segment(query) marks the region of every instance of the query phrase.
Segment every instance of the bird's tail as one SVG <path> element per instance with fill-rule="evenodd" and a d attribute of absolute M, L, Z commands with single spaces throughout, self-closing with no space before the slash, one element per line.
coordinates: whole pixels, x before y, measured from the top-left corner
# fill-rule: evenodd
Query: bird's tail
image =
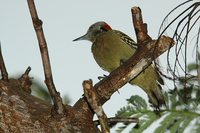
<path fill-rule="evenodd" d="M 144 90 L 147 94 L 150 102 L 154 108 L 159 109 L 160 109 L 160 107 L 164 105 L 165 107 L 165 101 L 164 96 L 162 92 L 162 89 L 160 84 L 164 84 L 163 80 L 162 79 L 158 73 L 157 73 L 155 69 L 152 65 L 150 66 L 142 72 L 134 79 L 130 81 L 130 84 L 133 84 L 138 86 Z"/>
<path fill-rule="evenodd" d="M 159 110 L 161 106 L 165 106 L 165 100 L 163 94 L 161 90 L 161 87 L 158 83 L 157 86 L 153 89 L 151 89 L 148 93 L 147 91 L 148 98 L 149 96 L 149 101 L 152 105 L 153 107 Z"/>

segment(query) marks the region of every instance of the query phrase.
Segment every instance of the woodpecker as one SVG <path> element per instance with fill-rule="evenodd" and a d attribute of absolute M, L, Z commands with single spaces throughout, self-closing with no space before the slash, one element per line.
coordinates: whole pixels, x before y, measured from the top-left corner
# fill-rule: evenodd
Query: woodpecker
<path fill-rule="evenodd" d="M 93 54 L 94 58 L 97 63 L 102 69 L 106 71 L 111 72 L 120 66 L 121 62 L 124 61 L 128 60 L 135 52 L 137 48 L 137 45 L 135 41 L 134 41 L 128 36 L 122 32 L 117 30 L 113 30 L 106 22 L 101 21 L 95 23 L 90 26 L 86 34 L 78 38 L 73 40 L 74 41 L 83 40 L 87 40 L 93 43 L 92 44 L 91 50 Z M 146 92 L 149 98 L 149 102 L 157 109 L 160 109 L 161 106 L 166 104 L 165 103 L 164 96 L 163 96 L 160 84 L 164 84 L 163 80 L 162 79 L 152 64 L 135 78 L 129 82 L 130 84 L 139 86 L 141 88 Z"/>

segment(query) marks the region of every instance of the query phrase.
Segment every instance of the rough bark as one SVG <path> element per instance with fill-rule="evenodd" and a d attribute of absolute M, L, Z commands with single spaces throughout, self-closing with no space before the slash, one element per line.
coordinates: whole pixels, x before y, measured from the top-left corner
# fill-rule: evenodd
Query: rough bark
<path fill-rule="evenodd" d="M 67 111 L 69 115 L 66 117 L 60 117 L 52 116 L 51 112 L 52 106 L 46 102 L 39 99 L 35 97 L 30 95 L 30 94 L 23 90 L 22 85 L 20 81 L 16 79 L 10 79 L 8 83 L 2 80 L 0 80 L 0 132 L 11 133 L 11 132 L 28 133 L 32 132 L 35 133 L 53 133 L 63 132 L 67 133 L 78 132 L 97 132 L 97 128 L 93 125 L 92 118 L 84 116 L 83 118 L 82 112 L 79 112 L 71 107 L 67 106 L 65 106 Z"/>

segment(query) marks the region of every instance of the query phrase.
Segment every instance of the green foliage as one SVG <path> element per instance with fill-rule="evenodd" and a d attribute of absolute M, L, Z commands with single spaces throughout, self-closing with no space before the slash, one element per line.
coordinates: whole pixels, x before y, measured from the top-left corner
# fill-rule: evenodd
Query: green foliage
<path fill-rule="evenodd" d="M 200 123 L 200 115 L 198 112 L 200 106 L 199 105 L 199 98 L 195 99 L 197 98 L 191 96 L 198 92 L 199 94 L 199 90 L 195 88 L 193 88 L 193 92 L 190 94 L 191 98 L 185 102 L 183 98 L 179 98 L 181 97 L 177 94 L 183 95 L 183 91 L 177 91 L 178 93 L 177 93 L 173 91 L 172 92 L 168 94 L 167 104 L 166 108 L 160 111 L 155 111 L 150 108 L 147 107 L 147 104 L 144 99 L 139 96 L 133 96 L 129 99 L 126 101 L 128 101 L 128 105 L 124 107 L 123 107 L 117 112 L 116 116 L 119 117 L 135 117 L 139 118 L 139 123 L 135 124 L 133 123 L 131 127 L 130 125 L 132 124 L 125 124 L 117 129 L 116 132 L 120 133 L 128 128 L 130 129 L 130 133 L 134 132 L 135 133 L 140 133 L 146 130 L 147 131 L 151 129 L 151 125 L 156 124 L 157 127 L 154 126 L 154 132 L 157 133 L 161 133 L 169 131 L 171 133 L 177 133 L 182 132 L 190 125 L 192 121 L 196 121 L 196 123 Z M 196 125 L 190 127 L 192 131 L 197 133 L 200 132 L 200 124 L 196 124 Z M 131 129 L 129 128 L 132 127 Z"/>
<path fill-rule="evenodd" d="M 47 89 L 47 88 L 37 81 L 33 81 L 32 84 L 31 88 L 32 92 L 32 96 L 33 95 L 41 99 L 50 103 L 52 103 L 52 100 L 50 95 Z M 63 103 L 65 104 L 69 104 L 71 102 L 69 96 L 65 95 L 64 95 L 63 99 Z"/>
<path fill-rule="evenodd" d="M 147 132 L 154 130 L 154 133 L 162 133 L 166 132 L 175 133 L 181 133 L 185 132 L 186 128 L 189 128 L 191 133 L 199 133 L 200 131 L 200 88 L 198 84 L 198 80 L 197 76 L 193 76 L 188 78 L 183 78 L 185 77 L 179 79 L 178 88 L 177 87 L 174 89 L 164 93 L 166 103 L 166 107 L 163 107 L 160 111 L 156 111 L 152 108 L 148 107 L 146 102 L 142 97 L 135 95 L 137 96 L 132 96 L 128 99 L 127 100 L 128 104 L 124 107 L 123 107 L 117 112 L 116 116 L 119 117 L 135 117 L 139 119 L 139 123 L 135 124 L 123 124 L 125 125 L 119 127 L 115 132 L 120 133 L 128 129 L 130 133 L 140 133 L 144 131 L 148 131 Z M 196 70 L 191 67 L 190 71 Z M 191 64 L 193 65 L 189 65 L 189 67 L 195 65 Z M 197 66 L 196 69 L 198 68 Z"/>
<path fill-rule="evenodd" d="M 131 96 L 130 99 L 127 99 L 128 103 L 134 105 L 136 108 L 137 106 L 137 110 L 147 110 L 147 104 L 144 99 L 139 96 L 135 95 L 136 96 Z"/>
<path fill-rule="evenodd" d="M 32 92 L 32 96 L 33 95 L 41 99 L 50 103 L 52 102 L 50 95 L 47 89 L 42 85 L 38 82 L 33 81 L 32 84 L 31 88 Z"/>
<path fill-rule="evenodd" d="M 194 71 L 195 69 L 195 71 L 200 67 L 195 63 L 191 63 L 193 64 L 189 64 L 188 67 L 188 72 Z"/>
<path fill-rule="evenodd" d="M 63 102 L 66 106 L 66 104 L 70 104 L 71 102 L 71 101 L 68 95 L 64 95 L 63 98 Z"/>

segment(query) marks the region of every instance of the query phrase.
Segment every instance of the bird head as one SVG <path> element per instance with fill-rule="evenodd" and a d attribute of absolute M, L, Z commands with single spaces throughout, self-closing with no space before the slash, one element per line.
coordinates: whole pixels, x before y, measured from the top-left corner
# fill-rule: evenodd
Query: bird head
<path fill-rule="evenodd" d="M 106 22 L 100 21 L 101 22 L 97 22 L 91 25 L 88 30 L 86 34 L 78 38 L 73 40 L 74 41 L 83 40 L 87 40 L 93 42 L 94 42 L 97 37 L 98 36 L 102 33 L 106 32 L 110 30 L 112 30 L 112 29 Z"/>

